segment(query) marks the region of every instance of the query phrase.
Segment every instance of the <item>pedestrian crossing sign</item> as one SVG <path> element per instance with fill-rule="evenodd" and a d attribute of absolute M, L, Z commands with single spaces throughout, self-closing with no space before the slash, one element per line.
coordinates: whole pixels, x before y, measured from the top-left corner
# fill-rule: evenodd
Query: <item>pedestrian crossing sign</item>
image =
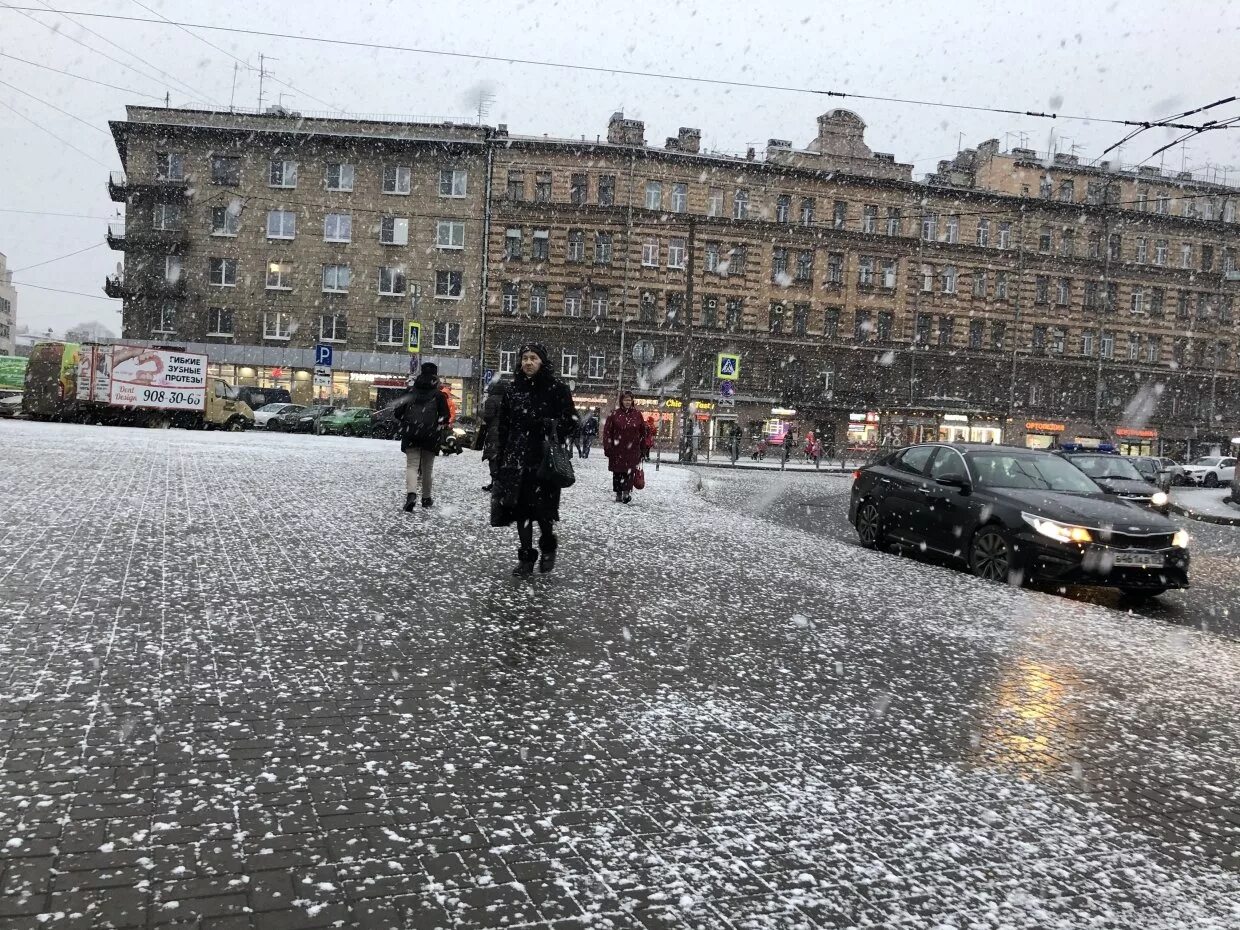
<path fill-rule="evenodd" d="M 409 321 L 407 331 L 407 341 L 406 346 L 409 353 L 416 353 L 420 352 L 420 344 L 421 324 L 418 322 Z"/>
<path fill-rule="evenodd" d="M 734 354 L 719 353 L 717 356 L 716 377 L 721 380 L 736 380 L 739 378 L 740 366 L 740 355 Z"/>

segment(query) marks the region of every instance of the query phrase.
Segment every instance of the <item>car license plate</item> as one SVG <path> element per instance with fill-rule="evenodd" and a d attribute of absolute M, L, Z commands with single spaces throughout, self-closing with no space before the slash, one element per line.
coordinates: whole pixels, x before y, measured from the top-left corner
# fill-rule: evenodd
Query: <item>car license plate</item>
<path fill-rule="evenodd" d="M 1160 568 L 1164 566 L 1164 554 L 1153 552 L 1137 552 L 1116 552 L 1114 556 L 1114 567 L 1125 567 Z"/>

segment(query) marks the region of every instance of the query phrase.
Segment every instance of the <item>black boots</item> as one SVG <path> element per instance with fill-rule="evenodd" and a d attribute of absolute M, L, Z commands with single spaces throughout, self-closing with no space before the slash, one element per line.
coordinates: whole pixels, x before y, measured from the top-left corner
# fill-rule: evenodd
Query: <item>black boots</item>
<path fill-rule="evenodd" d="M 408 513 L 413 511 L 417 502 L 417 495 L 414 493 L 407 493 L 405 503 L 403 507 L 403 511 Z"/>
<path fill-rule="evenodd" d="M 518 551 L 518 557 L 519 561 L 512 573 L 514 577 L 524 577 L 532 575 L 535 563 L 539 558 L 537 550 L 521 548 Z"/>
<path fill-rule="evenodd" d="M 433 502 L 432 498 L 428 497 L 423 497 L 421 500 L 421 504 L 423 508 L 429 508 L 433 506 Z"/>
<path fill-rule="evenodd" d="M 540 538 L 539 543 L 540 554 L 538 562 L 540 573 L 550 573 L 554 568 L 556 560 L 556 554 L 558 547 L 558 540 L 553 534 L 552 536 Z"/>
<path fill-rule="evenodd" d="M 623 493 L 620 491 L 615 491 L 615 499 L 617 503 L 623 503 Z"/>

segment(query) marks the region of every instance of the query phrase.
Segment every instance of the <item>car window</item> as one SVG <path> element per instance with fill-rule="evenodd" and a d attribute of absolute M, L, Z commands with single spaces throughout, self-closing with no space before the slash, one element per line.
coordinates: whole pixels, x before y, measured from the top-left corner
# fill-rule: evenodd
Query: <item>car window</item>
<path fill-rule="evenodd" d="M 1236 459 L 1229 458 L 1222 460 L 1221 467 L 1228 468 L 1236 466 Z"/>
<path fill-rule="evenodd" d="M 1099 494 L 1102 490 L 1083 472 L 1064 458 L 1050 454 L 989 453 L 971 453 L 969 460 L 975 486 L 982 487 L 1012 489 L 1047 490 L 1081 494 Z"/>
<path fill-rule="evenodd" d="M 894 462 L 894 466 L 903 471 L 920 475 L 924 474 L 927 463 L 937 447 L 933 446 L 914 446 L 901 453 Z"/>
<path fill-rule="evenodd" d="M 968 480 L 969 476 L 966 467 L 962 458 L 956 450 L 947 448 L 940 448 L 931 465 L 930 476 L 936 480 L 950 478 Z"/>
<path fill-rule="evenodd" d="M 1194 465 L 1209 467 L 1213 467 L 1217 465 L 1220 460 L 1216 457 L 1204 457 L 1195 460 Z"/>
<path fill-rule="evenodd" d="M 1132 463 L 1118 456 L 1102 454 L 1098 455 L 1072 455 L 1067 459 L 1092 478 L 1115 478 L 1135 480 L 1140 480 L 1141 476 Z"/>

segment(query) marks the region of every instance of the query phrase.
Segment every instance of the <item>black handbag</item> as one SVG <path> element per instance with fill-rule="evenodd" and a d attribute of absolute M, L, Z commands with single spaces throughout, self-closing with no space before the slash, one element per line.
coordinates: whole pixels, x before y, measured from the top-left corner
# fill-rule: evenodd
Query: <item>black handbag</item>
<path fill-rule="evenodd" d="M 571 487 L 575 482 L 575 478 L 571 452 L 558 440 L 558 432 L 553 426 L 545 443 L 544 455 L 537 474 L 538 480 L 542 483 L 561 488 Z"/>

